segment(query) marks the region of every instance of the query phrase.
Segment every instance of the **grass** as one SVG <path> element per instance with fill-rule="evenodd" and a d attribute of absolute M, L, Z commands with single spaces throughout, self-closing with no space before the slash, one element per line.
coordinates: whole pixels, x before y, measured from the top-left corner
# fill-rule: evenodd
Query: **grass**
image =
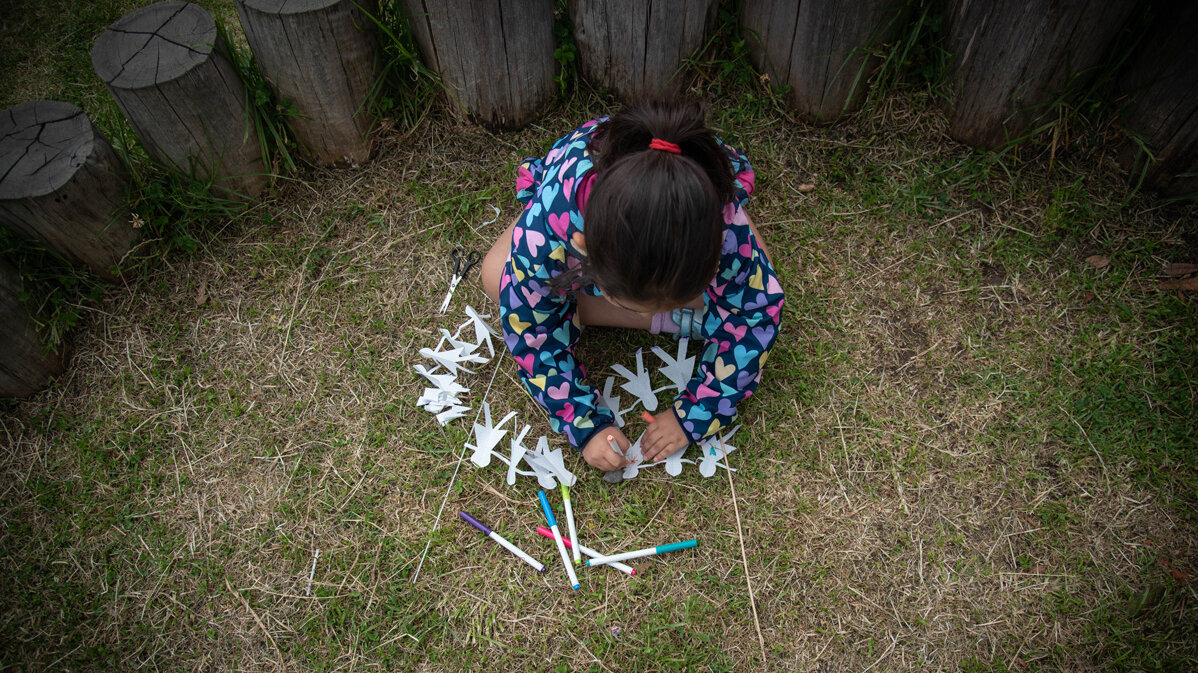
<path fill-rule="evenodd" d="M 532 483 L 509 488 L 500 469 L 465 466 L 451 489 L 442 528 L 429 535 L 469 424 L 439 429 L 417 406 L 416 351 L 458 320 L 435 313 L 448 278 L 447 253 L 454 247 L 485 248 L 518 212 L 510 191 L 514 163 L 614 102 L 580 86 L 528 130 L 496 134 L 452 120 L 432 106 L 406 130 L 383 128 L 378 158 L 366 166 L 333 170 L 305 166 L 256 207 L 236 212 L 207 210 L 172 191 L 146 197 L 163 227 L 198 209 L 191 245 L 162 231 L 142 272 L 77 312 L 71 369 L 42 394 L 0 408 L 0 663 L 11 669 L 614 670 L 1186 670 L 1198 663 L 1194 602 L 1196 473 L 1194 433 L 1198 313 L 1193 296 L 1155 289 L 1164 263 L 1197 261 L 1193 204 L 1156 202 L 1114 173 L 1101 136 L 1072 137 L 1052 157 L 1047 145 L 982 155 L 948 141 L 933 87 L 897 87 L 842 124 L 815 128 L 788 119 L 757 80 L 725 69 L 717 54 L 698 81 L 721 134 L 749 154 L 759 174 L 751 212 L 770 245 L 789 297 L 784 327 L 759 394 L 744 405 L 732 462 L 768 662 L 760 662 L 726 477 L 704 480 L 690 467 L 676 480 L 651 472 L 613 490 L 571 455 L 581 481 L 572 492 L 584 537 L 598 549 L 622 549 L 697 536 L 699 549 L 642 563 L 635 580 L 607 572 L 584 573 L 582 592 L 566 592 L 556 567 L 541 577 L 453 521 L 455 509 L 469 510 L 549 564 L 553 553 L 532 531 L 539 522 Z M 33 96 L 85 82 L 69 55 L 51 66 L 25 28 L 9 30 L 33 55 L 10 62 L 7 90 Z M 640 347 L 669 344 L 649 335 L 595 329 L 578 349 L 596 377 Z M 503 359 L 488 400 L 546 434 L 548 428 Z M 489 306 L 473 276 L 458 289 L 455 305 Z M 108 105 L 95 82 L 74 88 L 91 112 Z M 468 380 L 477 396 L 487 384 L 494 362 Z M 410 582 L 428 540 L 433 541 L 418 582 Z M 1099 270 L 1085 260 L 1097 253 L 1111 261 Z M 89 14 L 88 31 L 112 19 Z"/>

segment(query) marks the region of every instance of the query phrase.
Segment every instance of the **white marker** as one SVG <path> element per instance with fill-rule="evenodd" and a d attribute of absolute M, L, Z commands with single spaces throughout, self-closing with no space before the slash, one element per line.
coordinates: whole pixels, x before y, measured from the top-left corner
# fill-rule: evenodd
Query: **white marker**
<path fill-rule="evenodd" d="M 686 541 L 617 554 L 609 556 L 593 558 L 587 560 L 587 565 L 592 566 L 611 563 L 617 561 L 622 561 L 689 548 L 696 547 L 698 543 L 697 539 L 693 539 Z"/>
<path fill-rule="evenodd" d="M 580 548 L 578 544 L 575 521 L 573 514 L 568 485 L 560 483 L 564 504 L 564 506 L 573 555 L 573 563 L 578 566 L 581 562 Z"/>
<path fill-rule="evenodd" d="M 538 494 L 547 522 L 553 535 L 561 557 L 571 583 L 573 589 L 577 591 L 580 587 L 560 532 L 545 493 L 542 489 Z"/>

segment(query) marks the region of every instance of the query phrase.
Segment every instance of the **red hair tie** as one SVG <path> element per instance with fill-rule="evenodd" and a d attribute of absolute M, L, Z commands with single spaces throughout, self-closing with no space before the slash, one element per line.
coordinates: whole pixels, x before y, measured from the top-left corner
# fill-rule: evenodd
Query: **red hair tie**
<path fill-rule="evenodd" d="M 649 144 L 649 148 L 652 149 L 664 151 L 676 154 L 680 154 L 681 152 L 680 145 L 657 138 L 653 138 Z"/>

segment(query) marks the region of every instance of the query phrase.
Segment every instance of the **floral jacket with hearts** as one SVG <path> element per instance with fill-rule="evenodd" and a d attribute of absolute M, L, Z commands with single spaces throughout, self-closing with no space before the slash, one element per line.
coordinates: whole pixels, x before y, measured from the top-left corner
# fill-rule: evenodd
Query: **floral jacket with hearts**
<path fill-rule="evenodd" d="M 517 197 L 526 207 L 514 226 L 510 255 L 501 279 L 500 314 L 506 345 L 517 360 L 520 376 L 532 396 L 547 410 L 553 430 L 564 433 L 573 447 L 581 450 L 594 434 L 614 424 L 613 413 L 603 405 L 595 389 L 586 383 L 584 367 L 575 360 L 574 347 L 581 331 L 576 302 L 569 294 L 554 292 L 550 280 L 579 264 L 586 255 L 583 210 L 594 175 L 588 145 L 600 120 L 592 120 L 557 141 L 543 159 L 528 158 L 518 167 Z M 755 392 L 769 351 L 777 337 L 784 295 L 774 270 L 751 229 L 743 208 L 754 188 L 754 172 L 745 156 L 725 144 L 736 182 L 736 195 L 724 209 L 724 243 L 718 271 L 705 291 L 702 331 L 705 341 L 694 377 L 674 401 L 673 409 L 683 430 L 697 443 L 732 424 L 738 403 Z M 600 290 L 593 286 L 579 290 L 598 297 Z"/>

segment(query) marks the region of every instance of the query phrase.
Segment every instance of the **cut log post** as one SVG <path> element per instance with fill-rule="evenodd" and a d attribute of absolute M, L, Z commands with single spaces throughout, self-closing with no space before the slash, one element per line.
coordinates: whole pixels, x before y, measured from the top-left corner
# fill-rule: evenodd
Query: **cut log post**
<path fill-rule="evenodd" d="M 569 7 L 581 74 L 591 82 L 610 88 L 627 101 L 667 96 L 681 87 L 676 79 L 685 58 L 702 46 L 715 17 L 717 3 L 713 0 L 570 0 Z"/>
<path fill-rule="evenodd" d="M 817 123 L 830 122 L 856 108 L 864 98 L 869 77 L 879 64 L 879 58 L 869 55 L 869 48 L 890 40 L 900 27 L 908 3 L 904 0 L 862 0 L 851 2 L 836 0 L 760 0 L 743 4 L 741 19 L 752 59 L 759 70 L 768 74 L 775 86 L 790 86 L 789 103 L 807 119 Z"/>
<path fill-rule="evenodd" d="M 1198 194 L 1198 67 L 1198 3 L 1166 3 L 1150 27 L 1138 51 L 1120 78 L 1119 89 L 1128 101 L 1122 112 L 1125 131 L 1139 138 L 1139 142 L 1127 142 L 1119 153 L 1119 162 L 1130 172 L 1132 180 L 1172 196 L 1190 196 Z M 1151 158 L 1141 150 L 1140 143 L 1151 153 Z"/>
<path fill-rule="evenodd" d="M 247 39 L 262 74 L 271 83 L 281 100 L 290 102 L 298 115 L 287 119 L 297 141 L 306 153 L 321 164 L 350 163 L 355 164 L 369 160 L 371 152 L 369 133 L 375 122 L 368 109 L 370 92 L 378 74 L 377 54 L 371 20 L 365 12 L 377 13 L 377 8 L 366 0 L 237 0 L 237 7 Z"/>
<path fill-rule="evenodd" d="M 554 93 L 557 64 L 554 57 L 553 0 L 403 0 L 403 6 L 426 64 L 439 74 L 449 95 L 459 109 L 486 126 L 497 129 L 511 129 L 523 127 L 533 120 L 537 111 Z"/>
<path fill-rule="evenodd" d="M 225 44 L 219 35 L 212 17 L 196 4 L 181 2 L 159 2 L 131 12 L 112 24 L 96 40 L 91 51 L 92 64 L 99 78 L 104 82 L 150 156 L 161 164 L 201 181 L 210 181 L 228 197 L 255 198 L 268 181 L 257 133 L 248 111 L 245 90 Z"/>
<path fill-rule="evenodd" d="M 38 242 L 72 262 L 83 265 L 101 278 L 116 280 L 115 268 L 136 240 L 126 200 L 126 180 L 121 162 L 108 142 L 78 106 L 63 102 L 43 100 L 21 104 L 0 113 L 0 221 L 25 237 Z"/>
<path fill-rule="evenodd" d="M 1054 101 L 1071 87 L 1083 86 L 1136 4 L 1134 0 L 1028 0 L 1024 2 L 987 2 L 968 0 L 950 0 L 948 12 L 948 46 L 955 60 L 953 73 L 955 98 L 950 117 L 950 136 L 972 146 L 992 148 L 1021 138 L 1048 111 Z"/>
<path fill-rule="evenodd" d="M 34 393 L 45 387 L 51 377 L 63 371 L 66 349 L 64 344 L 53 350 L 46 349 L 20 299 L 21 281 L 16 269 L 4 260 L 0 258 L 0 397 L 23 397 Z"/>

